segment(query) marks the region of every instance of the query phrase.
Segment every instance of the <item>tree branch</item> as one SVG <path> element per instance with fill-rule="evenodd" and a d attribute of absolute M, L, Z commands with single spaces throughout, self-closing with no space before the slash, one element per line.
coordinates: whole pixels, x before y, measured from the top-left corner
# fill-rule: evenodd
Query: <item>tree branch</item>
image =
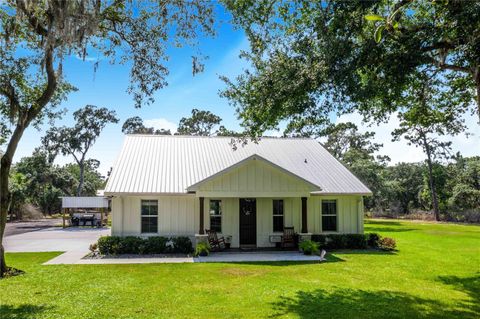
<path fill-rule="evenodd" d="M 22 0 L 18 0 L 16 1 L 17 7 L 18 9 L 23 12 L 23 13 L 27 18 L 31 26 L 32 26 L 36 33 L 42 36 L 47 36 L 48 34 L 48 30 L 40 24 L 40 23 L 36 17 L 32 15 L 32 12 L 31 12 L 27 9 L 24 1 Z"/>

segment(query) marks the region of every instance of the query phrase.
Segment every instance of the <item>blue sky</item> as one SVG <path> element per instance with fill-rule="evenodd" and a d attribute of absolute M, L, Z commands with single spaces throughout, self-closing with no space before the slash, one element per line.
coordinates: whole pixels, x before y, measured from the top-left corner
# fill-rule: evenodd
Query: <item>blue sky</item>
<path fill-rule="evenodd" d="M 155 103 L 145 106 L 140 109 L 135 109 L 132 97 L 125 92 L 129 82 L 129 67 L 122 65 L 111 65 L 105 60 L 100 60 L 98 71 L 93 73 L 93 61 L 83 61 L 76 57 L 70 57 L 65 62 L 63 68 L 68 81 L 77 87 L 78 91 L 71 94 L 66 102 L 61 105 L 69 111 L 61 120 L 57 120 L 55 125 L 73 125 L 72 112 L 88 104 L 114 109 L 120 119 L 120 123 L 110 125 L 104 130 L 89 154 L 90 157 L 100 160 L 102 173 L 108 171 L 120 149 L 123 138 L 120 127 L 127 118 L 139 115 L 147 125 L 166 128 L 175 128 L 181 118 L 190 115 L 192 108 L 209 110 L 221 117 L 224 125 L 231 129 L 239 129 L 239 122 L 235 115 L 234 108 L 228 104 L 227 100 L 219 97 L 219 91 L 225 87 L 224 83 L 219 79 L 219 75 L 233 77 L 241 72 L 247 66 L 246 62 L 239 58 L 240 50 L 248 48 L 248 43 L 242 31 L 236 30 L 228 23 L 222 23 L 217 31 L 217 37 L 200 39 L 200 52 L 209 57 L 205 61 L 205 71 L 192 77 L 191 57 L 196 49 L 188 48 L 174 49 L 170 50 L 170 59 L 167 63 L 170 73 L 167 79 L 169 85 L 155 94 Z M 29 127 L 19 145 L 14 161 L 18 161 L 22 157 L 30 155 L 35 147 L 40 146 L 40 139 L 50 125 L 44 125 L 41 132 Z M 58 157 L 57 163 L 62 164 L 73 161 L 70 158 Z"/>
<path fill-rule="evenodd" d="M 170 59 L 167 64 L 171 74 L 167 77 L 169 85 L 155 94 L 155 103 L 136 110 L 132 99 L 126 92 L 129 81 L 129 67 L 122 65 L 110 65 L 106 60 L 101 60 L 97 72 L 93 73 L 93 63 L 72 57 L 64 62 L 64 72 L 68 80 L 80 90 L 70 95 L 68 101 L 61 106 L 69 110 L 62 120 L 57 121 L 55 125 L 73 125 L 72 112 L 88 104 L 115 109 L 120 120 L 119 124 L 107 126 L 89 153 L 89 157 L 97 159 L 101 162 L 100 171 L 104 174 L 109 170 L 120 150 L 123 138 L 120 127 L 126 119 L 133 116 L 140 116 L 149 127 L 176 129 L 179 119 L 190 114 L 192 108 L 209 110 L 221 117 L 225 126 L 230 129 L 239 129 L 239 123 L 233 107 L 229 105 L 227 100 L 219 97 L 219 92 L 226 86 L 219 78 L 219 74 L 232 78 L 241 73 L 247 66 L 246 62 L 239 58 L 240 51 L 248 48 L 248 42 L 242 31 L 233 29 L 228 21 L 220 25 L 216 38 L 200 38 L 200 51 L 209 58 L 205 61 L 205 71 L 193 77 L 191 71 L 191 56 L 194 51 L 190 48 L 174 49 L 170 50 Z M 383 143 L 384 147 L 380 150 L 381 154 L 390 156 L 392 163 L 420 161 L 425 157 L 420 149 L 410 146 L 404 141 L 392 143 L 390 133 L 398 124 L 395 113 L 389 121 L 378 126 L 368 127 L 362 123 L 361 117 L 357 114 L 351 114 L 336 119 L 337 122 L 351 121 L 359 126 L 361 131 L 376 131 L 376 142 Z M 454 152 L 459 151 L 466 156 L 480 155 L 480 127 L 475 116 L 466 116 L 465 120 L 472 136 L 468 139 L 463 135 L 451 138 Z M 31 127 L 27 129 L 19 145 L 14 161 L 18 161 L 22 157 L 31 155 L 34 148 L 40 145 L 40 140 L 49 126 L 45 124 L 40 132 Z M 71 157 L 59 157 L 56 162 L 61 165 L 72 161 Z M 228 16 L 221 12 L 221 18 L 228 20 Z"/>

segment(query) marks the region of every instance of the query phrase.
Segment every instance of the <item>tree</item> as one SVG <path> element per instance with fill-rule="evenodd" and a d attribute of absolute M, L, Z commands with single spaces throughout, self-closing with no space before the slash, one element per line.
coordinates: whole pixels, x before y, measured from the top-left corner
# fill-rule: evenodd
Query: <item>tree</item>
<path fill-rule="evenodd" d="M 328 138 L 323 145 L 329 152 L 344 164 L 361 180 L 372 190 L 373 194 L 372 198 L 368 198 L 365 203 L 368 208 L 382 208 L 384 199 L 384 181 L 383 174 L 389 158 L 385 156 L 375 156 L 375 153 L 379 151 L 382 145 L 372 141 L 374 137 L 375 133 L 371 132 L 360 133 L 357 126 L 354 123 L 348 122 L 330 126 L 317 134 Z"/>
<path fill-rule="evenodd" d="M 222 121 L 220 117 L 216 115 L 209 111 L 205 111 L 196 109 L 193 109 L 191 113 L 191 117 L 184 117 L 180 120 L 179 125 L 177 130 L 177 134 L 182 135 L 208 136 L 215 135 L 218 131 L 213 129 Z"/>
<path fill-rule="evenodd" d="M 405 92 L 404 103 L 405 108 L 403 112 L 399 112 L 398 116 L 400 120 L 400 127 L 392 132 L 393 137 L 393 141 L 397 141 L 402 137 L 407 140 L 408 144 L 421 147 L 426 156 L 426 162 L 428 170 L 428 178 L 433 208 L 436 220 L 440 220 L 438 197 L 434 177 L 434 164 L 437 159 L 446 158 L 450 157 L 450 150 L 451 142 L 439 139 L 438 136 L 451 135 L 459 134 L 465 130 L 464 123 L 455 115 L 456 110 L 451 101 L 456 98 L 449 92 L 443 92 L 441 82 L 437 78 L 426 72 L 417 74 L 417 78 L 412 83 L 410 89 Z"/>
<path fill-rule="evenodd" d="M 416 76 L 419 70 L 429 67 L 437 71 L 436 76 L 445 80 L 445 90 L 460 93 L 462 97 L 456 113 L 459 118 L 469 110 L 477 109 L 473 102 L 475 98 L 475 86 L 480 93 L 480 52 L 477 38 L 471 35 L 480 33 L 480 2 L 460 1 L 398 1 L 410 7 L 397 15 L 399 27 L 383 33 L 383 40 L 377 44 L 373 35 L 378 26 L 364 18 L 375 13 L 391 12 L 393 6 L 390 1 L 326 1 L 322 0 L 270 1 L 224 0 L 233 14 L 235 22 L 244 29 L 250 40 L 251 50 L 242 55 L 251 62 L 251 67 L 234 80 L 223 77 L 228 86 L 222 94 L 232 102 L 250 135 L 257 136 L 270 129 L 275 129 L 281 121 L 289 122 L 288 130 L 299 132 L 305 128 L 316 129 L 329 123 L 332 113 L 342 114 L 357 111 L 368 120 L 381 121 L 402 107 L 402 95 Z"/>
<path fill-rule="evenodd" d="M 55 116 L 55 108 L 73 88 L 62 75 L 62 65 L 65 58 L 74 54 L 85 59 L 90 54 L 105 56 L 112 63 L 128 63 L 131 67 L 130 75 L 131 79 L 128 92 L 132 94 L 137 107 L 153 101 L 153 93 L 167 84 L 165 76 L 169 73 L 164 61 L 168 58 L 167 51 L 170 46 L 194 45 L 199 34 L 213 35 L 213 3 L 201 0 L 183 1 L 125 1 L 75 0 L 67 1 L 45 0 L 47 1 L 7 0 L 0 8 L 0 102 L 1 123 L 11 123 L 10 133 L 5 137 L 6 147 L 0 161 L 0 277 L 7 272 L 2 242 L 7 215 L 9 194 L 8 181 L 13 157 L 25 129 L 31 125 L 38 125 L 46 118 Z M 193 75 L 203 68 L 199 57 L 194 57 L 192 63 Z M 95 70 L 99 65 L 98 60 L 94 65 Z"/>
<path fill-rule="evenodd" d="M 58 128 L 54 127 L 48 130 L 46 134 L 42 139 L 42 143 L 46 149 L 54 156 L 58 153 L 65 155 L 72 155 L 79 168 L 79 181 L 76 193 L 76 196 L 81 196 L 84 182 L 85 164 L 87 160 L 86 155 L 95 142 L 106 125 L 110 123 L 118 123 L 115 111 L 111 111 L 106 108 L 98 108 L 92 105 L 88 105 L 74 112 L 73 116 L 76 123 L 74 127 L 62 127 Z"/>
<path fill-rule="evenodd" d="M 126 134 L 142 134 L 165 135 L 172 135 L 170 129 L 156 129 L 153 127 L 147 127 L 143 124 L 143 120 L 140 117 L 136 116 L 127 119 L 122 126 L 122 132 Z"/>
<path fill-rule="evenodd" d="M 242 137 L 243 135 L 243 133 L 237 132 L 236 131 L 227 129 L 225 126 L 221 125 L 218 130 L 216 135 L 219 136 L 236 137 Z"/>
<path fill-rule="evenodd" d="M 399 163 L 395 165 L 387 168 L 385 191 L 391 209 L 397 206 L 401 214 L 409 214 L 411 208 L 416 208 L 420 207 L 419 197 L 422 191 L 423 185 L 423 174 L 425 170 L 423 164 L 413 163 Z"/>

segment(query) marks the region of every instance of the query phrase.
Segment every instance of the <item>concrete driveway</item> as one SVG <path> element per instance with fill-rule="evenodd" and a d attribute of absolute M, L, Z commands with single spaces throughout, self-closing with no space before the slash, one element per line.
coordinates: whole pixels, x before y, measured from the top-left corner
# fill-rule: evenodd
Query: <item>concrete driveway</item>
<path fill-rule="evenodd" d="M 97 241 L 100 236 L 110 235 L 110 229 L 108 228 L 99 229 L 95 228 L 70 228 L 52 227 L 50 228 L 19 234 L 8 236 L 4 238 L 4 247 L 7 252 L 39 252 L 54 251 L 77 252 L 88 252 L 89 248 L 89 245 Z"/>

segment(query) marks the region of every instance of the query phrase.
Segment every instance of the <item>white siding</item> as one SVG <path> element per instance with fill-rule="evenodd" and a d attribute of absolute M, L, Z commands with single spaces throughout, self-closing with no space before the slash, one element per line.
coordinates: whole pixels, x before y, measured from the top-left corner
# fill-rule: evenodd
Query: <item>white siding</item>
<path fill-rule="evenodd" d="M 183 235 L 192 236 L 199 232 L 199 198 L 188 195 L 183 196 L 137 196 L 115 197 L 112 202 L 112 235 L 126 236 L 131 235 L 140 235 L 140 223 L 141 219 L 140 210 L 141 199 L 157 199 L 159 207 L 159 235 L 168 236 Z M 322 234 L 321 199 L 336 199 L 337 203 L 338 233 L 363 233 L 363 202 L 361 196 L 312 196 L 307 199 L 307 214 L 308 229 L 309 233 Z M 273 234 L 273 209 L 272 205 L 273 199 L 284 199 L 284 222 L 286 227 L 293 226 L 296 232 L 300 232 L 301 226 L 301 199 L 297 197 L 264 197 L 257 199 L 257 247 L 269 247 L 274 245 L 269 242 L 269 236 Z M 204 224 L 206 229 L 210 229 L 209 207 L 210 199 L 218 199 L 222 201 L 222 236 L 232 235 L 232 247 L 239 247 L 239 197 L 207 197 L 204 201 Z"/>
<path fill-rule="evenodd" d="M 261 160 L 252 160 L 247 163 L 227 173 L 221 175 L 213 179 L 202 184 L 197 192 L 197 196 L 214 197 L 257 197 L 294 196 L 298 197 L 305 196 L 309 196 L 311 190 L 311 186 L 302 180 L 290 175 L 271 165 Z"/>
<path fill-rule="evenodd" d="M 141 199 L 154 199 L 158 200 L 158 235 L 164 236 L 181 235 L 193 236 L 198 229 L 199 220 L 198 217 L 199 206 L 198 199 L 193 196 L 186 195 L 184 196 L 133 196 L 115 197 L 112 202 L 112 234 L 121 236 L 136 235 L 141 235 Z"/>

